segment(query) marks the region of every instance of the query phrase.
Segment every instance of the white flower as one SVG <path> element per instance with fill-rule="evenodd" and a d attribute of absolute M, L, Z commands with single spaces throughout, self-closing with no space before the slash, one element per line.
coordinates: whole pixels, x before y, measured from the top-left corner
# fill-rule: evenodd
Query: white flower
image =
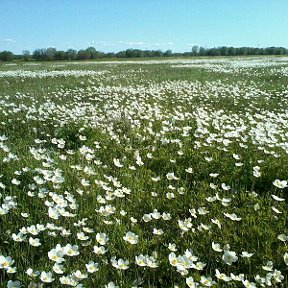
<path fill-rule="evenodd" d="M 210 173 L 209 176 L 213 178 L 215 178 L 219 176 L 219 174 L 217 173 Z"/>
<path fill-rule="evenodd" d="M 115 259 L 117 258 L 113 257 L 112 256 L 111 261 L 112 266 L 118 269 L 123 270 L 127 270 L 129 267 L 129 261 L 127 260 L 125 260 L 121 258 L 117 260 Z"/>
<path fill-rule="evenodd" d="M 143 266 L 141 267 L 147 266 L 147 262 L 146 257 L 141 254 L 139 256 L 135 256 L 135 261 L 138 266 Z"/>
<path fill-rule="evenodd" d="M 186 219 L 184 221 L 180 220 L 178 220 L 178 224 L 181 230 L 185 232 L 187 232 L 192 226 L 192 219 L 190 218 Z"/>
<path fill-rule="evenodd" d="M 218 226 L 219 229 L 221 229 L 221 222 L 217 219 L 211 219 L 211 222 Z"/>
<path fill-rule="evenodd" d="M 86 268 L 89 273 L 93 273 L 99 270 L 98 267 L 98 263 L 94 263 L 93 261 L 89 261 L 89 263 L 84 265 L 86 266 Z"/>
<path fill-rule="evenodd" d="M 193 173 L 193 169 L 190 167 L 184 170 L 188 173 L 191 174 Z"/>
<path fill-rule="evenodd" d="M 22 212 L 21 215 L 24 219 L 25 218 L 29 217 L 29 214 L 27 213 Z"/>
<path fill-rule="evenodd" d="M 161 235 L 165 232 L 161 229 L 159 229 L 153 228 L 153 234 L 157 235 Z"/>
<path fill-rule="evenodd" d="M 16 281 L 9 280 L 7 284 L 7 288 L 20 288 L 21 286 L 21 285 L 20 281 L 16 280 Z"/>
<path fill-rule="evenodd" d="M 105 245 L 109 240 L 108 236 L 104 233 L 97 233 L 96 235 L 96 239 L 99 244 L 101 245 Z"/>
<path fill-rule="evenodd" d="M 222 258 L 222 259 L 227 265 L 231 265 L 232 263 L 237 261 L 238 259 L 238 257 L 237 257 L 235 252 L 227 250 L 226 250 L 223 255 Z"/>
<path fill-rule="evenodd" d="M 123 164 L 121 164 L 119 159 L 114 158 L 113 161 L 114 165 L 119 168 L 123 167 Z"/>
<path fill-rule="evenodd" d="M 40 278 L 42 282 L 49 283 L 54 281 L 54 278 L 52 278 L 52 274 L 51 272 L 47 272 L 47 273 L 43 271 L 42 271 L 40 275 Z"/>
<path fill-rule="evenodd" d="M 61 284 L 66 285 L 72 285 L 73 280 L 72 280 L 71 276 L 63 276 L 59 278 Z"/>
<path fill-rule="evenodd" d="M 217 252 L 222 252 L 223 251 L 220 246 L 220 244 L 212 242 L 212 249 Z"/>
<path fill-rule="evenodd" d="M 109 282 L 108 285 L 105 285 L 105 288 L 119 288 L 119 286 L 117 286 L 113 283 L 115 282 Z"/>
<path fill-rule="evenodd" d="M 63 237 L 67 237 L 71 235 L 71 234 L 70 230 L 69 230 L 64 229 L 60 231 L 62 232 L 60 233 Z"/>
<path fill-rule="evenodd" d="M 138 236 L 132 232 L 130 231 L 128 232 L 127 232 L 125 236 L 124 235 L 123 239 L 131 244 L 137 244 L 138 242 Z"/>
<path fill-rule="evenodd" d="M 242 280 L 243 285 L 247 288 L 256 288 L 257 287 L 255 283 L 254 282 L 250 282 L 247 280 Z"/>
<path fill-rule="evenodd" d="M 259 177 L 261 176 L 260 167 L 259 166 L 255 166 L 254 168 L 253 166 L 253 176 L 258 178 Z"/>
<path fill-rule="evenodd" d="M 234 221 L 239 221 L 243 218 L 237 216 L 235 213 L 231 214 L 227 213 L 223 213 L 226 217 Z"/>
<path fill-rule="evenodd" d="M 253 256 L 255 254 L 253 253 L 248 253 L 247 251 L 243 251 L 241 255 L 241 257 L 245 258 L 249 258 Z"/>
<path fill-rule="evenodd" d="M 37 247 L 41 245 L 40 240 L 38 238 L 34 238 L 30 237 L 29 240 L 29 244 L 32 246 Z"/>
<path fill-rule="evenodd" d="M 194 270 L 195 269 L 199 271 L 203 270 L 203 269 L 206 265 L 207 264 L 200 262 L 195 263 L 197 264 L 192 263 L 194 264 L 191 264 L 191 266 Z"/>
<path fill-rule="evenodd" d="M 215 284 L 217 283 L 211 279 L 213 278 L 209 277 L 201 276 L 201 278 L 200 282 L 207 287 L 210 287 L 214 285 Z"/>
<path fill-rule="evenodd" d="M 179 262 L 178 263 L 178 259 L 175 253 L 170 253 L 169 256 L 169 261 L 172 266 L 177 266 Z"/>
<path fill-rule="evenodd" d="M 230 275 L 231 279 L 235 281 L 239 281 L 240 282 L 245 280 L 244 274 L 235 275 L 232 273 L 230 273 Z"/>
<path fill-rule="evenodd" d="M 162 219 L 166 221 L 171 220 L 171 218 L 172 218 L 170 213 L 167 213 L 163 212 L 162 217 Z"/>
<path fill-rule="evenodd" d="M 230 186 L 229 186 L 224 183 L 221 184 L 222 189 L 226 191 L 230 190 Z"/>
<path fill-rule="evenodd" d="M 152 220 L 152 218 L 151 214 L 144 214 L 142 218 L 142 219 L 144 222 L 148 222 Z"/>
<path fill-rule="evenodd" d="M 213 190 L 214 188 L 214 190 L 218 188 L 218 186 L 213 183 L 210 183 L 209 185 Z"/>
<path fill-rule="evenodd" d="M 34 235 L 34 236 L 39 234 L 39 230 L 33 225 L 29 227 L 28 226 L 27 230 L 30 234 Z"/>
<path fill-rule="evenodd" d="M 176 180 L 180 179 L 176 177 L 174 173 L 175 172 L 171 172 L 166 174 L 166 178 L 169 180 Z"/>
<path fill-rule="evenodd" d="M 168 249 L 173 252 L 176 252 L 177 251 L 176 244 L 173 244 L 169 243 L 168 245 Z"/>
<path fill-rule="evenodd" d="M 21 182 L 18 180 L 14 178 L 13 178 L 11 182 L 13 184 L 18 186 Z"/>
<path fill-rule="evenodd" d="M 79 270 L 77 270 L 77 271 L 73 273 L 73 276 L 80 280 L 83 279 L 87 278 L 89 276 L 87 274 L 83 273 Z"/>
<path fill-rule="evenodd" d="M 14 262 L 14 260 L 9 256 L 6 257 L 2 255 L 0 255 L 0 269 L 5 269 L 7 270 Z"/>
<path fill-rule="evenodd" d="M 82 178 L 81 181 L 81 185 L 85 187 L 91 186 L 90 185 L 90 184 L 89 180 Z"/>
<path fill-rule="evenodd" d="M 170 200 L 175 198 L 175 194 L 172 192 L 167 192 L 166 194 L 166 198 Z"/>
<path fill-rule="evenodd" d="M 196 288 L 198 285 L 194 280 L 191 275 L 190 277 L 186 278 L 186 284 L 191 288 Z"/>
<path fill-rule="evenodd" d="M 53 266 L 53 268 L 52 268 L 55 273 L 58 274 L 62 274 L 65 272 L 63 270 L 64 266 L 59 264 L 56 262 Z"/>
<path fill-rule="evenodd" d="M 284 259 L 285 264 L 288 266 L 288 253 L 285 253 L 283 257 Z"/>
<path fill-rule="evenodd" d="M 157 268 L 159 266 L 156 260 L 153 256 L 150 256 L 146 255 L 147 266 L 151 268 Z"/>
<path fill-rule="evenodd" d="M 273 205 L 271 208 L 274 212 L 278 214 L 282 214 L 282 212 L 275 207 Z"/>
<path fill-rule="evenodd" d="M 64 248 L 63 246 L 64 253 L 65 255 L 70 256 L 75 256 L 79 255 L 78 246 L 76 245 L 67 244 Z"/>
<path fill-rule="evenodd" d="M 273 262 L 271 261 L 267 261 L 266 265 L 261 267 L 264 269 L 262 270 L 269 271 L 273 271 Z"/>
<path fill-rule="evenodd" d="M 61 263 L 66 260 L 62 257 L 64 256 L 63 250 L 59 244 L 58 244 L 55 249 L 53 249 L 48 252 L 48 256 L 50 260 L 55 261 L 53 262 Z"/>
<path fill-rule="evenodd" d="M 89 236 L 87 236 L 82 232 L 78 232 L 77 234 L 77 238 L 82 241 L 85 241 L 89 239 Z"/>
<path fill-rule="evenodd" d="M 284 277 L 281 272 L 281 271 L 275 269 L 273 273 L 273 276 L 276 282 L 278 283 L 283 282 L 281 281 L 285 278 Z"/>
<path fill-rule="evenodd" d="M 280 236 L 279 234 L 277 238 L 281 241 L 284 242 L 288 241 L 288 234 L 287 236 L 283 234 L 280 234 Z"/>
<path fill-rule="evenodd" d="M 98 255 L 104 255 L 107 251 L 104 246 L 97 247 L 99 246 L 94 246 L 93 249 L 94 249 L 94 253 Z"/>
<path fill-rule="evenodd" d="M 159 210 L 155 209 L 154 209 L 152 213 L 150 213 L 150 214 L 152 218 L 157 220 L 161 218 L 161 213 L 157 211 Z"/>
<path fill-rule="evenodd" d="M 40 273 L 41 272 L 37 271 L 34 272 L 32 268 L 28 268 L 26 271 L 26 274 L 29 276 L 34 278 L 40 275 Z"/>
<path fill-rule="evenodd" d="M 160 176 L 156 177 L 151 177 L 151 180 L 155 182 L 161 181 L 159 180 L 161 179 Z"/>
<path fill-rule="evenodd" d="M 57 209 L 55 208 L 49 207 L 48 210 L 48 216 L 51 218 L 55 220 L 59 219 L 60 214 L 59 213 Z"/>
<path fill-rule="evenodd" d="M 287 187 L 287 181 L 283 180 L 282 181 L 278 179 L 276 179 L 273 183 L 274 186 L 278 188 L 282 189 Z"/>
<path fill-rule="evenodd" d="M 17 272 L 17 271 L 16 267 L 8 267 L 6 270 L 7 273 L 9 274 L 13 274 Z"/>
<path fill-rule="evenodd" d="M 277 201 L 282 202 L 280 201 L 285 201 L 285 199 L 283 198 L 281 198 L 275 195 L 271 195 L 272 198 Z"/>
<path fill-rule="evenodd" d="M 231 277 L 228 276 L 224 273 L 219 273 L 221 272 L 217 269 L 215 269 L 216 273 L 215 275 L 217 278 L 226 282 L 228 282 L 232 280 Z"/>

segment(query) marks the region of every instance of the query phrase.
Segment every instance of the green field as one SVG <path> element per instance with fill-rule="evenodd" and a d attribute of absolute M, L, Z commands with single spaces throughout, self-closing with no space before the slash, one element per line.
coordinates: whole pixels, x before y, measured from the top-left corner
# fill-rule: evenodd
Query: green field
<path fill-rule="evenodd" d="M 244 57 L 240 58 L 206 58 L 139 61 L 65 62 L 0 64 L 0 287 L 125 287 L 165 287 L 288 287 L 288 119 L 288 57 Z"/>

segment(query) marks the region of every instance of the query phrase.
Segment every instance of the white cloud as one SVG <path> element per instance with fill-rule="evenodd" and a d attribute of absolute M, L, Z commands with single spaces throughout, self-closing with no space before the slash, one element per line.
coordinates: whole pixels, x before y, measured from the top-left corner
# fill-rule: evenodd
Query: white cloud
<path fill-rule="evenodd" d="M 131 41 L 124 40 L 112 41 L 104 41 L 102 40 L 98 41 L 92 40 L 94 41 L 87 42 L 88 46 L 101 47 L 106 46 L 104 47 L 109 47 L 115 46 L 119 48 L 118 49 L 137 48 L 137 47 L 141 49 L 153 49 L 153 47 L 159 49 L 164 49 L 168 46 L 170 47 L 174 45 L 174 43 L 170 41 L 171 42 L 158 42 L 160 43 L 154 42 L 145 42 L 140 40 L 136 41 L 131 40 Z M 123 47 L 121 48 L 118 47 Z"/>
<path fill-rule="evenodd" d="M 144 45 L 144 42 L 140 41 L 136 42 L 130 41 L 126 42 L 123 43 L 128 45 L 135 46 L 140 46 Z"/>
<path fill-rule="evenodd" d="M 4 43 L 13 43 L 17 41 L 11 38 L 6 38 L 2 40 Z"/>

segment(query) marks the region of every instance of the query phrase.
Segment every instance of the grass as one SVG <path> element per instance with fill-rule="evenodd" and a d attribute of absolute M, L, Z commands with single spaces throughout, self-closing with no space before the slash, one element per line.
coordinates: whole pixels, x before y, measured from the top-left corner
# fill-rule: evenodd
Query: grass
<path fill-rule="evenodd" d="M 216 64 L 200 67 L 179 67 L 175 64 L 99 64 L 42 63 L 38 66 L 29 66 L 19 63 L 15 66 L 0 65 L 0 140 L 0 208 L 0 229 L 1 233 L 0 256 L 0 287 L 63 287 L 65 281 L 75 287 L 188 287 L 210 287 L 262 287 L 287 287 L 288 240 L 287 221 L 287 188 L 284 181 L 281 189 L 275 179 L 287 180 L 288 160 L 287 76 L 279 72 L 288 64 L 275 65 L 275 57 L 265 66 L 234 68 L 227 73 L 220 69 L 230 67 L 230 57 L 227 63 Z M 60 71 L 62 76 L 31 77 L 24 71 L 33 71 L 39 74 L 43 71 Z M 1 77 L 1 71 L 24 70 L 22 76 Z M 132 244 L 123 238 L 129 230 L 138 236 L 137 244 Z M 78 255 L 69 257 L 66 244 L 77 245 Z M 56 246 L 60 264 L 47 256 Z M 130 261 L 128 267 L 115 264 L 113 257 Z M 77 76 L 78 71 L 105 71 L 99 75 L 87 72 L 86 76 Z M 135 257 L 148 255 L 140 266 Z M 100 246 L 105 246 L 106 254 L 95 253 Z M 97 263 L 91 271 L 85 265 L 90 261 Z M 235 253 L 230 263 L 223 255 Z M 34 238 L 39 238 L 41 245 L 34 247 Z M 268 261 L 273 261 L 273 267 L 265 267 Z M 27 272 L 28 267 L 34 270 L 35 275 Z M 67 73 L 71 70 L 76 71 L 74 77 Z M 221 250 L 215 248 L 214 243 L 219 243 Z M 103 233 L 110 239 L 101 241 L 103 237 Z M 43 272 L 53 272 L 47 278 Z M 257 57 L 258 64 L 265 60 Z"/>

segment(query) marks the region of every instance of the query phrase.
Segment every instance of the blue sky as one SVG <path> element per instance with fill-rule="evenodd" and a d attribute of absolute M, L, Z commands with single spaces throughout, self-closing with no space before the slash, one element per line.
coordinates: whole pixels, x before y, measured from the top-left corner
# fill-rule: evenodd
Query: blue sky
<path fill-rule="evenodd" d="M 205 47 L 230 46 L 251 46 L 256 47 L 281 46 L 288 47 L 288 0 L 170 0 L 59 0 L 0 0 L 0 51 L 9 50 L 15 53 L 20 53 L 26 49 L 32 51 L 37 48 L 52 47 L 63 50 L 73 48 L 78 50 L 92 45 L 98 50 L 107 52 L 111 51 L 115 52 L 129 48 L 171 50 L 175 52 L 190 51 L 193 44 Z"/>

